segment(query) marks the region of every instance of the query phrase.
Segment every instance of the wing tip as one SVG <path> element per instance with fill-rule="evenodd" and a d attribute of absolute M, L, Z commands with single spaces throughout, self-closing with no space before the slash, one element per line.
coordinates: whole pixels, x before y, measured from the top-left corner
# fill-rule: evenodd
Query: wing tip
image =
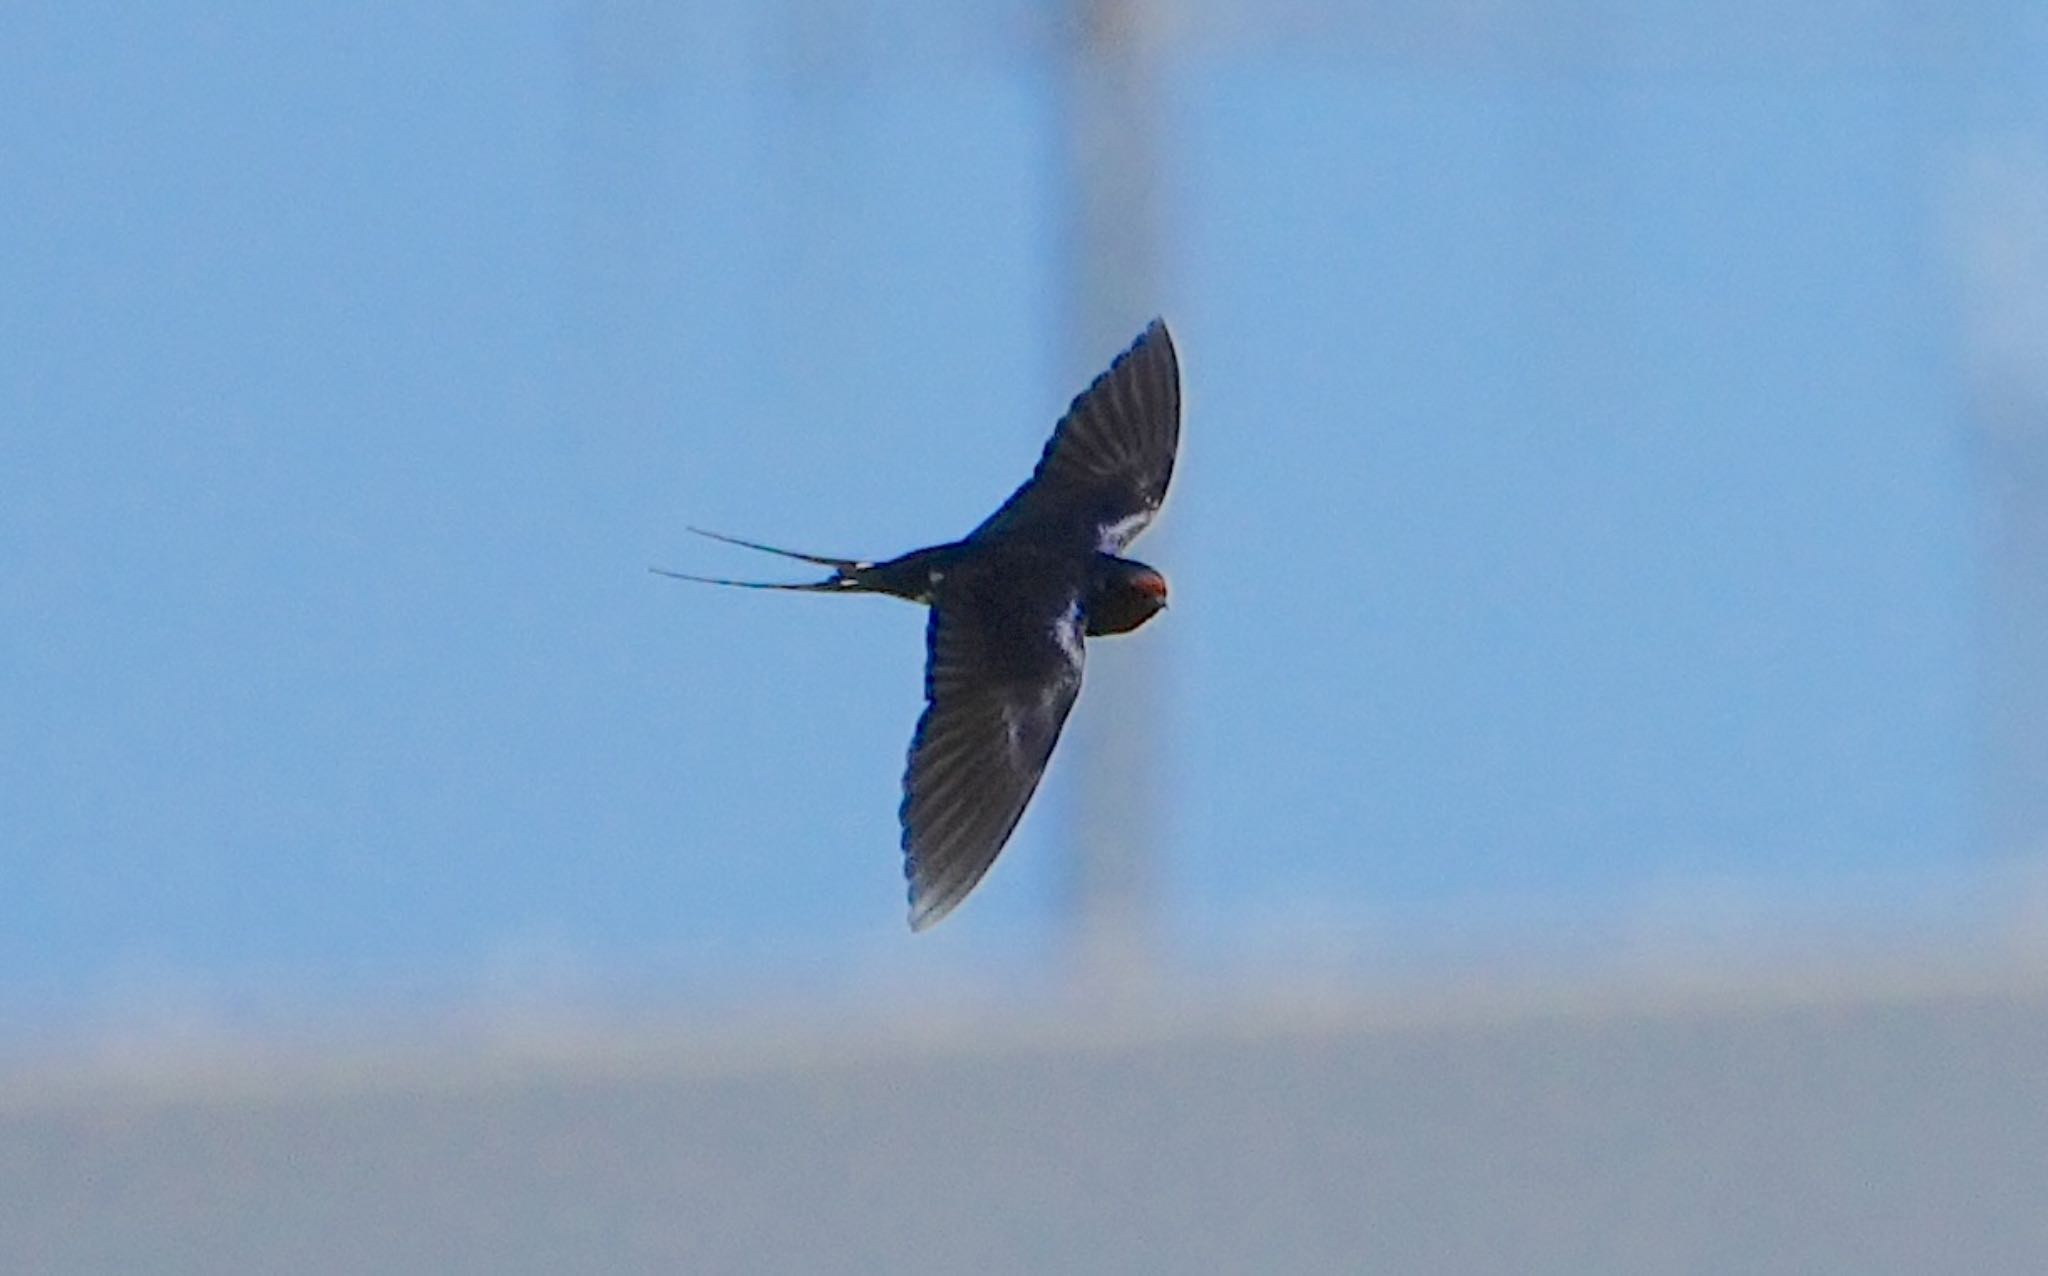
<path fill-rule="evenodd" d="M 1168 360 L 1177 366 L 1177 354 L 1173 337 L 1163 316 L 1155 315 L 1146 325 L 1141 333 L 1113 364 L 1118 363 L 1136 354 L 1142 349 L 1157 345 Z"/>
<path fill-rule="evenodd" d="M 1113 360 L 1110 368 L 1098 380 L 1098 384 L 1109 381 L 1127 364 L 1133 364 L 1133 374 L 1155 378 L 1157 386 L 1167 394 L 1167 403 L 1153 406 L 1165 408 L 1177 432 L 1180 407 L 1180 376 L 1178 352 L 1172 335 L 1163 316 L 1155 316 L 1130 346 Z"/>
<path fill-rule="evenodd" d="M 922 933 L 930 929 L 951 913 L 960 901 L 960 897 L 949 898 L 926 890 L 914 882 L 910 888 L 907 915 L 908 927 L 913 934 Z"/>

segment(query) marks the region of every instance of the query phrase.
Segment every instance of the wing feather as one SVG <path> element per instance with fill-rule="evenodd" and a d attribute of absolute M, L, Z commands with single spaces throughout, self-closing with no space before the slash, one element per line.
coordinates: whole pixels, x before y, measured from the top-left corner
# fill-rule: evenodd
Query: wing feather
<path fill-rule="evenodd" d="M 972 890 L 996 859 L 1034 793 L 1080 688 L 1082 670 L 1081 623 L 1076 597 L 1070 590 L 1038 599 L 1039 606 L 1019 608 L 1015 597 L 993 602 L 970 591 L 940 598 L 933 607 L 927 629 L 926 704 L 912 738 L 900 810 L 911 927 L 919 931 L 942 919 Z"/>
<path fill-rule="evenodd" d="M 1155 319 L 1126 351 L 1075 400 L 1056 427 L 1031 477 L 968 538 L 1025 529 L 1112 553 L 1120 552 L 1148 526 L 1163 502 L 1172 475 L 1178 443 L 1181 407 L 1177 355 L 1164 321 Z"/>

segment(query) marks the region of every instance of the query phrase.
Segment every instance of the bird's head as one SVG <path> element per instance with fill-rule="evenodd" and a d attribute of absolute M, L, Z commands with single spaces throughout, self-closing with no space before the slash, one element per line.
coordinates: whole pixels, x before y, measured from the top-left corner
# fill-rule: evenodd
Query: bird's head
<path fill-rule="evenodd" d="M 1167 606 L 1168 586 L 1163 575 L 1148 565 L 1104 554 L 1098 556 L 1084 608 L 1087 634 L 1094 636 L 1125 633 L 1137 628 Z"/>

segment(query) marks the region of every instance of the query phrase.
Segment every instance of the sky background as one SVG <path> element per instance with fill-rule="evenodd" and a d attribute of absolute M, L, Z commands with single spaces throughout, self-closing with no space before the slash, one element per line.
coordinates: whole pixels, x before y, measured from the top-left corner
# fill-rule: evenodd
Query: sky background
<path fill-rule="evenodd" d="M 645 568 L 777 573 L 687 532 L 690 523 L 817 552 L 877 557 L 964 534 L 1026 475 L 1054 419 L 1114 351 L 1071 352 L 1055 25 L 1028 4 L 792 7 L 704 4 L 12 6 L 0 30 L 0 970 L 0 1033 L 171 1005 L 440 999 L 565 986 L 828 987 L 858 971 L 1039 973 L 1058 965 L 1076 752 L 1063 751 L 1012 846 L 966 908 L 929 936 L 905 933 L 895 815 L 904 748 L 920 705 L 923 615 L 900 603 L 719 592 L 656 579 Z M 1160 679 L 1157 938 L 1171 970 L 1330 949 L 1400 963 L 1473 946 L 1634 945 L 1755 929 L 1978 932 L 1999 925 L 2011 867 L 1995 842 L 1985 705 L 2013 672 L 1987 661 L 1988 454 L 1975 418 L 1986 207 L 2043 156 L 2048 22 L 2034 5 L 1691 6 L 1388 7 L 1351 24 L 1231 28 L 1221 7 L 1188 7 L 1162 63 L 1162 294 L 1127 325 L 1164 313 L 1180 347 L 1187 406 L 1181 462 L 1165 515 L 1135 551 L 1174 581 L 1171 612 L 1091 665 L 1091 685 L 1143 660 Z"/>

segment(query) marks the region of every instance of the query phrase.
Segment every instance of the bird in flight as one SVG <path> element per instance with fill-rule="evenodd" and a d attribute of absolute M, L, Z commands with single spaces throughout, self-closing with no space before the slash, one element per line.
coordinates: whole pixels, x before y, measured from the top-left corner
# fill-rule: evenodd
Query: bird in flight
<path fill-rule="evenodd" d="M 1085 638 L 1133 631 L 1167 606 L 1167 582 L 1156 569 L 1119 555 L 1151 523 L 1165 497 L 1176 455 L 1180 418 L 1179 366 L 1167 327 L 1157 318 L 1071 405 L 1055 429 L 1031 477 L 966 537 L 875 563 L 795 552 L 692 528 L 701 536 L 830 568 L 825 580 L 789 584 L 712 578 L 654 568 L 661 575 L 710 584 L 823 593 L 883 593 L 929 606 L 924 706 L 910 745 L 899 814 L 911 929 L 919 932 L 948 915 L 984 877 L 1033 795 L 1081 686 Z"/>

